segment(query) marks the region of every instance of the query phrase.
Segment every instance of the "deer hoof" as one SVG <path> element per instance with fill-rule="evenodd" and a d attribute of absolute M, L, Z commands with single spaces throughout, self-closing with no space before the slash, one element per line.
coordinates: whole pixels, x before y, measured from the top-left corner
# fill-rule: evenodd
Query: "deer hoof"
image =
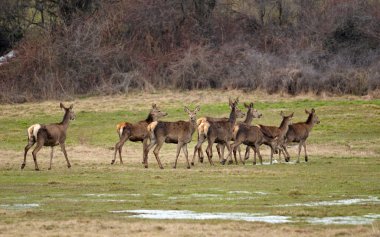
<path fill-rule="evenodd" d="M 173 166 L 173 169 L 176 169 L 176 166 Z"/>
<path fill-rule="evenodd" d="M 256 162 L 253 162 L 253 165 L 256 165 Z"/>
<path fill-rule="evenodd" d="M 39 168 L 35 168 L 35 171 L 40 171 Z"/>
<path fill-rule="evenodd" d="M 200 157 L 199 160 L 200 163 L 203 163 L 204 158 L 202 157 Z"/>
<path fill-rule="evenodd" d="M 234 161 L 230 160 L 228 162 L 229 166 L 231 164 L 233 164 L 233 162 Z"/>
<path fill-rule="evenodd" d="M 21 169 L 24 169 L 25 165 L 26 164 L 22 164 L 21 167 Z"/>
<path fill-rule="evenodd" d="M 290 160 L 290 157 L 286 157 L 285 160 L 287 162 L 291 161 Z"/>
<path fill-rule="evenodd" d="M 219 162 L 223 165 L 225 165 L 226 161 L 225 159 Z"/>
<path fill-rule="evenodd" d="M 51 170 L 51 167 L 49 167 L 48 170 Z"/>
<path fill-rule="evenodd" d="M 144 168 L 148 168 L 148 165 L 146 164 L 145 163 Z"/>
<path fill-rule="evenodd" d="M 187 169 L 190 169 L 192 167 L 188 166 L 187 165 Z"/>
<path fill-rule="evenodd" d="M 245 157 L 244 160 L 248 160 L 249 158 L 250 157 Z"/>
<path fill-rule="evenodd" d="M 191 166 L 194 166 L 194 162 L 191 162 Z"/>
<path fill-rule="evenodd" d="M 305 162 L 308 162 L 308 158 L 309 157 L 305 156 Z"/>
<path fill-rule="evenodd" d="M 113 159 L 111 162 L 111 164 L 112 166 L 115 162 Z"/>
<path fill-rule="evenodd" d="M 162 166 L 160 166 L 160 169 L 164 169 L 164 167 Z"/>

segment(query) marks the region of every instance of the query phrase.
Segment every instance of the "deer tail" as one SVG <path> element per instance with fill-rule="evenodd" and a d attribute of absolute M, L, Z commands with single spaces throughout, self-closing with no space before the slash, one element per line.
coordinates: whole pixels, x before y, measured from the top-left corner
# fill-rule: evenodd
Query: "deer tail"
<path fill-rule="evenodd" d="M 37 135 L 38 131 L 41 127 L 41 125 L 39 124 L 33 124 L 35 125 L 31 125 L 27 130 L 28 136 L 28 140 L 30 140 L 37 139 Z"/>

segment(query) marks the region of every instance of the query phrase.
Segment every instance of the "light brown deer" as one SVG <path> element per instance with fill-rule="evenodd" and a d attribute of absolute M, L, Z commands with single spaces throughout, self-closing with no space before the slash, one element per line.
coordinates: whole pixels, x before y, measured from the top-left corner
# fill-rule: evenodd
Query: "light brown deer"
<path fill-rule="evenodd" d="M 36 156 L 39 150 L 44 146 L 50 146 L 51 148 L 50 160 L 49 171 L 52 166 L 53 155 L 54 151 L 54 146 L 60 145 L 62 151 L 64 155 L 67 162 L 67 167 L 70 169 L 71 165 L 68 159 L 66 150 L 65 148 L 66 132 L 69 125 L 69 121 L 75 119 L 75 114 L 73 110 L 73 105 L 67 108 L 60 102 L 60 107 L 65 111 L 63 119 L 60 123 L 49 124 L 45 125 L 41 124 L 35 124 L 29 127 L 27 131 L 28 133 L 28 143 L 24 150 L 24 160 L 21 166 L 21 169 L 24 169 L 26 162 L 26 158 L 28 150 L 36 143 L 37 144 L 32 153 L 35 166 L 35 170 L 39 170 Z"/>
<path fill-rule="evenodd" d="M 150 134 L 151 143 L 146 148 L 144 152 L 145 156 L 144 160 L 146 169 L 148 166 L 148 154 L 150 150 L 154 145 L 155 147 L 153 152 L 160 168 L 163 169 L 159 156 L 159 152 L 164 142 L 165 143 L 172 143 L 177 144 L 177 150 L 175 162 L 173 168 L 176 168 L 179 155 L 181 148 L 186 158 L 187 164 L 187 168 L 190 169 L 190 164 L 188 159 L 188 155 L 187 144 L 191 142 L 192 136 L 196 129 L 196 115 L 200 108 L 198 105 L 193 111 L 190 111 L 185 105 L 184 110 L 189 116 L 189 121 L 164 122 L 162 121 L 152 123 L 148 126 L 148 130 Z"/>
<path fill-rule="evenodd" d="M 156 104 L 152 104 L 152 108 L 149 113 L 146 119 L 138 122 L 134 124 L 127 122 L 122 122 L 117 124 L 116 129 L 119 136 L 119 141 L 115 145 L 115 150 L 113 159 L 110 164 L 115 164 L 116 156 L 117 152 L 119 152 L 119 157 L 121 165 L 123 163 L 122 158 L 122 148 L 124 144 L 127 140 L 134 142 L 143 142 L 143 151 L 147 145 L 148 139 L 149 139 L 148 134 L 147 126 L 152 122 L 156 121 L 161 118 L 167 115 L 167 113 L 160 111 Z M 143 164 L 144 162 L 144 154 L 143 156 Z"/>
<path fill-rule="evenodd" d="M 308 118 L 307 118 L 306 122 L 292 123 L 294 124 L 290 125 L 288 130 L 285 136 L 285 142 L 282 146 L 283 149 L 286 154 L 286 158 L 285 159 L 287 163 L 290 159 L 290 156 L 286 148 L 286 144 L 293 142 L 298 143 L 299 143 L 297 164 L 298 163 L 300 162 L 300 155 L 302 147 L 304 147 L 305 157 L 305 162 L 309 161 L 308 160 L 308 157 L 306 147 L 306 141 L 311 131 L 315 124 L 319 124 L 320 122 L 319 118 L 318 117 L 315 112 L 315 108 L 312 108 L 311 112 L 305 109 L 305 113 L 308 114 Z"/>

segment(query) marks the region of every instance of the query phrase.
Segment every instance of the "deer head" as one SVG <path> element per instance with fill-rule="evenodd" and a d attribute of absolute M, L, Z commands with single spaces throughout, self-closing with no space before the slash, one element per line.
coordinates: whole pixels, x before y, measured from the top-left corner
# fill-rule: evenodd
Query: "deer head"
<path fill-rule="evenodd" d="M 191 122 L 195 123 L 196 121 L 196 115 L 198 111 L 199 113 L 200 107 L 201 106 L 198 106 L 192 111 L 189 110 L 187 106 L 186 107 L 185 105 L 184 110 L 189 116 Z"/>
<path fill-rule="evenodd" d="M 282 124 L 283 124 L 287 126 L 287 125 L 291 125 L 292 123 L 292 117 L 293 119 L 294 112 L 292 113 L 288 116 L 285 115 L 283 111 L 281 111 L 280 114 L 281 115 L 283 119 Z"/>
<path fill-rule="evenodd" d="M 305 113 L 309 115 L 308 121 L 309 121 L 313 124 L 319 124 L 320 122 L 319 118 L 318 117 L 315 112 L 315 110 L 313 107 L 310 113 L 307 109 L 305 109 Z"/>
<path fill-rule="evenodd" d="M 244 106 L 247 110 L 248 108 L 247 116 L 249 115 L 253 117 L 254 118 L 260 118 L 262 115 L 258 110 L 254 109 L 254 104 L 251 102 L 250 104 L 244 103 Z"/>
<path fill-rule="evenodd" d="M 75 120 L 76 116 L 73 110 L 73 104 L 69 105 L 71 106 L 69 107 L 68 108 L 63 105 L 63 103 L 60 103 L 60 108 L 64 109 L 66 115 L 67 114 L 68 114 L 68 118 L 71 120 Z"/>
<path fill-rule="evenodd" d="M 153 102 L 152 107 L 150 114 L 152 115 L 154 121 L 156 121 L 160 118 L 165 116 L 168 114 L 165 112 L 163 112 L 159 109 L 155 103 L 154 104 Z"/>

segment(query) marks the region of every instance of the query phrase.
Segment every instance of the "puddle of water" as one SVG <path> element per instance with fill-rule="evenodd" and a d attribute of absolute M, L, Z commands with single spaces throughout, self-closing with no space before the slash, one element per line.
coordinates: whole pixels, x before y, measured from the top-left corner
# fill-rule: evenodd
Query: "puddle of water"
<path fill-rule="evenodd" d="M 201 213 L 185 210 L 119 210 L 117 211 L 110 211 L 111 213 L 120 214 L 126 213 L 130 218 L 155 219 L 165 219 L 188 220 L 213 220 L 217 219 L 222 220 L 230 220 L 254 222 L 262 222 L 274 224 L 301 222 L 305 222 L 311 224 L 317 224 L 330 225 L 334 224 L 355 225 L 364 225 L 371 224 L 375 221 L 380 220 L 380 214 L 371 214 L 360 216 L 325 217 L 320 218 L 316 217 L 309 217 L 292 219 L 292 217 L 288 216 L 266 215 L 262 213 L 211 213 L 205 212 Z"/>
<path fill-rule="evenodd" d="M 287 223 L 292 222 L 289 216 L 264 215 L 260 214 L 238 213 L 206 213 L 208 212 L 201 213 L 185 210 L 120 210 L 118 211 L 111 211 L 111 213 L 126 213 L 130 214 L 132 218 L 155 219 L 177 219 L 184 220 L 182 219 L 193 220 L 209 220 L 213 219 L 228 220 L 233 220 L 255 222 L 278 223 Z"/>
<path fill-rule="evenodd" d="M 0 208 L 9 209 L 16 209 L 14 210 L 20 209 L 24 209 L 40 207 L 40 204 L 32 203 L 30 204 L 2 204 L 1 203 Z"/>
<path fill-rule="evenodd" d="M 229 191 L 228 194 L 251 194 L 251 192 L 247 191 Z"/>
<path fill-rule="evenodd" d="M 380 199 L 378 197 L 372 196 L 367 197 L 369 198 L 365 198 L 345 199 L 341 200 L 325 201 L 314 202 L 302 203 L 296 203 L 290 204 L 278 205 L 276 206 L 282 207 L 286 207 L 303 206 L 310 207 L 323 206 L 327 206 L 346 205 L 353 205 L 373 203 L 380 203 Z"/>
<path fill-rule="evenodd" d="M 83 194 L 83 196 L 94 197 L 111 197 L 126 196 L 130 196 L 137 197 L 142 195 L 138 194 L 130 193 L 132 194 Z"/>
<path fill-rule="evenodd" d="M 335 224 L 356 225 L 362 225 L 371 224 L 375 221 L 379 219 L 380 219 L 380 214 L 368 214 L 370 215 L 358 216 L 353 216 L 333 217 L 328 217 L 318 218 L 314 217 L 310 218 L 306 218 L 306 222 L 313 224 L 322 224 L 326 225 Z"/>

